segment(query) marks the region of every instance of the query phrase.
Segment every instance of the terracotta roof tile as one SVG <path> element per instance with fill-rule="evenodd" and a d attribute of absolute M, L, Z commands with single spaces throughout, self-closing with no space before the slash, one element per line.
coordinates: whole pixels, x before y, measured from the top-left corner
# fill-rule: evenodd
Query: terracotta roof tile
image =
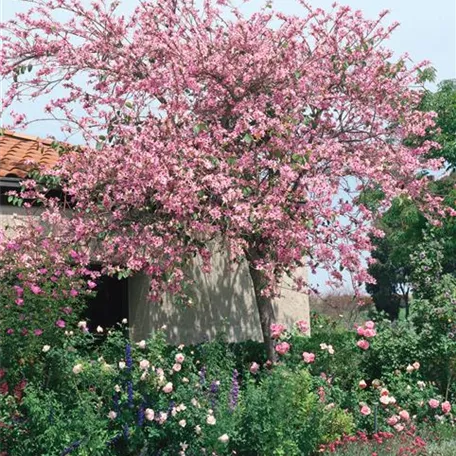
<path fill-rule="evenodd" d="M 17 177 L 21 178 L 25 177 L 34 166 L 43 166 L 47 168 L 53 167 L 57 162 L 59 158 L 58 153 L 51 146 L 53 140 L 44 140 L 39 138 L 4 130 L 2 135 L 0 130 L 0 177 Z"/>

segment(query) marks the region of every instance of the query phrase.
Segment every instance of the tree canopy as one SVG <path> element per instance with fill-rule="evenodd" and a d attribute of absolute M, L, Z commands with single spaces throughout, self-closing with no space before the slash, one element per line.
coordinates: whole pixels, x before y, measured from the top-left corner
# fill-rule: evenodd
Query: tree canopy
<path fill-rule="evenodd" d="M 361 260 L 361 253 L 371 248 L 370 234 L 379 230 L 371 224 L 376 211 L 359 201 L 360 192 L 374 188 L 384 195 L 376 210 L 382 211 L 399 195 L 423 201 L 431 211 L 438 208 L 438 200 L 425 192 L 429 178 L 416 179 L 422 169 L 438 169 L 441 163 L 427 157 L 434 143 L 426 138 L 413 148 L 403 144 L 408 137 L 425 138 L 434 125 L 434 114 L 418 110 L 423 95 L 419 71 L 424 65 L 408 66 L 406 57 L 395 60 L 385 43 L 398 24 L 386 28 L 381 24 L 386 11 L 374 20 L 364 19 L 361 12 L 338 6 L 327 12 L 298 1 L 305 12 L 301 17 L 274 12 L 268 5 L 248 17 L 226 0 L 206 1 L 200 9 L 192 0 L 159 1 L 143 0 L 129 19 L 115 12 L 118 2 L 95 0 L 88 9 L 79 0 L 28 0 L 34 7 L 15 21 L 6 22 L 0 61 L 1 75 L 10 82 L 4 101 L 5 109 L 20 99 L 48 99 L 46 114 L 63 120 L 66 132 L 80 132 L 87 143 L 81 148 L 67 150 L 53 173 L 71 202 L 72 215 L 68 218 L 61 204 L 45 197 L 46 188 L 37 188 L 47 208 L 42 218 L 53 226 L 51 248 L 73 245 L 72 260 L 85 264 L 93 257 L 109 271 L 145 271 L 151 278 L 151 296 L 157 299 L 164 291 L 182 294 L 186 262 L 195 255 L 202 256 L 206 268 L 210 267 L 210 244 L 214 239 L 226 246 L 232 260 L 249 262 L 265 336 L 274 317 L 271 302 L 281 278 L 302 265 L 326 267 L 335 283 L 343 279 L 339 268 L 350 271 L 356 283 L 370 280 Z M 17 126 L 26 125 L 26 105 L 13 115 Z M 56 20 L 55 13 L 63 9 L 67 20 Z M 31 182 L 25 196 L 37 196 Z M 298 289 L 305 285 L 302 277 L 295 278 Z"/>

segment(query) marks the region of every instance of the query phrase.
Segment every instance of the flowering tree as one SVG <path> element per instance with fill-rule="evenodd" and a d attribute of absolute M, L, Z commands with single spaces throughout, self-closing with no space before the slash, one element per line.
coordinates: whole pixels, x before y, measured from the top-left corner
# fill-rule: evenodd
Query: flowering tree
<path fill-rule="evenodd" d="M 11 81 L 4 100 L 5 107 L 24 97 L 49 99 L 44 111 L 51 117 L 64 120 L 64 131 L 82 133 L 86 147 L 68 149 L 52 174 L 67 196 L 72 209 L 72 218 L 64 216 L 65 205 L 45 197 L 48 186 L 28 184 L 25 196 L 41 197 L 47 207 L 43 220 L 58 228 L 52 232 L 53 248 L 74 245 L 74 260 L 87 264 L 91 256 L 104 264 L 107 271 L 145 271 L 151 278 L 151 295 L 156 299 L 164 292 L 183 293 L 185 264 L 195 255 L 202 257 L 205 269 L 210 267 L 210 247 L 214 240 L 226 247 L 233 262 L 248 261 L 265 340 L 269 340 L 270 326 L 274 319 L 272 303 L 282 277 L 302 265 L 326 267 L 335 282 L 343 280 L 339 267 L 351 272 L 355 282 L 370 280 L 359 257 L 371 247 L 369 237 L 374 209 L 361 198 L 363 192 L 374 191 L 381 196 L 374 210 L 384 210 L 395 196 L 423 197 L 428 179 L 416 177 L 421 169 L 439 167 L 439 162 L 425 159 L 434 143 L 414 141 L 420 146 L 405 147 L 404 138 L 424 136 L 433 123 L 433 114 L 419 112 L 418 67 L 408 68 L 406 55 L 395 62 L 383 44 L 397 24 L 385 29 L 380 25 L 385 12 L 376 20 L 365 20 L 359 12 L 335 5 L 330 13 L 299 3 L 306 13 L 299 17 L 273 12 L 268 5 L 249 17 L 225 0 L 206 0 L 199 10 L 193 0 L 156 1 L 143 0 L 129 19 L 115 12 L 119 2 L 95 0 L 88 9 L 78 0 L 28 0 L 34 8 L 5 25 L 0 62 L 2 77 Z M 12 113 L 18 126 L 28 124 L 23 112 Z M 66 14 L 64 22 L 52 16 L 61 9 Z M 297 288 L 306 286 L 302 277 L 296 277 Z"/>

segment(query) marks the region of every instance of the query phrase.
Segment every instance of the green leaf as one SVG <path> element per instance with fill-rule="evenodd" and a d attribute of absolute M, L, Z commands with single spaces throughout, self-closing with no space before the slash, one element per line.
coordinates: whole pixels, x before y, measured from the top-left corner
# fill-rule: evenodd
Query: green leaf
<path fill-rule="evenodd" d="M 202 131 L 207 131 L 208 129 L 207 123 L 201 122 L 197 124 L 196 124 L 193 130 L 195 134 L 198 134 Z"/>
<path fill-rule="evenodd" d="M 254 140 L 254 139 L 250 133 L 246 133 L 243 138 L 243 140 L 245 143 L 250 145 Z"/>

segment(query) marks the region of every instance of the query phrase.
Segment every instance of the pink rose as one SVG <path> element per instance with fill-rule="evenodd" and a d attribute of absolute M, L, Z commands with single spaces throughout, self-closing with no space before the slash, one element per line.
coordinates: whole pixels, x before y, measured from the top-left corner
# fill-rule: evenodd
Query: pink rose
<path fill-rule="evenodd" d="M 405 410 L 401 410 L 403 411 L 400 411 L 399 415 L 401 419 L 405 421 L 409 421 L 410 417 L 409 413 Z"/>
<path fill-rule="evenodd" d="M 40 287 L 36 285 L 31 285 L 30 288 L 31 292 L 36 295 L 40 294 L 42 291 Z"/>
<path fill-rule="evenodd" d="M 176 363 L 182 364 L 184 362 L 185 358 L 184 354 L 180 353 L 179 353 L 175 355 L 175 359 Z"/>
<path fill-rule="evenodd" d="M 303 320 L 300 320 L 296 322 L 296 325 L 299 331 L 304 334 L 305 333 L 307 333 L 309 329 L 309 326 L 307 322 Z"/>
<path fill-rule="evenodd" d="M 139 365 L 141 370 L 147 370 L 150 366 L 150 362 L 147 360 L 144 359 L 140 361 Z"/>
<path fill-rule="evenodd" d="M 358 341 L 356 345 L 363 350 L 367 350 L 368 349 L 370 345 L 368 341 L 363 339 L 362 339 Z"/>
<path fill-rule="evenodd" d="M 398 424 L 395 425 L 394 428 L 397 432 L 402 432 L 404 429 L 405 428 L 404 425 L 398 423 Z"/>
<path fill-rule="evenodd" d="M 452 407 L 449 401 L 446 401 L 441 404 L 442 413 L 443 412 L 444 414 L 448 414 L 451 410 Z"/>
<path fill-rule="evenodd" d="M 376 336 L 376 330 L 374 329 L 366 329 L 364 332 L 364 337 L 368 338 L 372 338 Z"/>
<path fill-rule="evenodd" d="M 315 359 L 315 353 L 303 352 L 302 356 L 305 363 L 313 363 Z"/>
<path fill-rule="evenodd" d="M 358 385 L 360 387 L 358 388 L 365 389 L 367 386 L 367 382 L 366 384 L 365 380 L 361 380 Z"/>
<path fill-rule="evenodd" d="M 420 363 L 418 362 L 414 362 L 412 365 L 412 366 L 415 370 L 419 370 L 420 366 Z"/>
<path fill-rule="evenodd" d="M 61 328 L 65 328 L 66 324 L 64 320 L 62 319 L 58 319 L 55 324 L 57 327 Z"/>
<path fill-rule="evenodd" d="M 250 369 L 249 369 L 251 374 L 256 374 L 258 371 L 260 367 L 260 365 L 258 363 L 254 362 L 250 365 Z"/>
<path fill-rule="evenodd" d="M 375 323 L 372 321 L 367 321 L 364 326 L 366 327 L 364 328 L 370 329 L 374 329 L 375 327 Z"/>
<path fill-rule="evenodd" d="M 430 399 L 428 402 L 429 406 L 433 409 L 435 409 L 439 407 L 440 403 L 438 400 L 434 399 Z"/>
<path fill-rule="evenodd" d="M 175 363 L 173 366 L 173 371 L 178 372 L 182 369 L 182 365 L 179 363 Z"/>
<path fill-rule="evenodd" d="M 363 405 L 360 410 L 360 413 L 365 416 L 367 416 L 371 414 L 371 410 L 367 405 Z"/>
<path fill-rule="evenodd" d="M 167 394 L 172 392 L 173 390 L 173 384 L 170 382 L 168 382 L 162 389 L 164 393 L 168 393 Z"/>
<path fill-rule="evenodd" d="M 280 338 L 283 332 L 284 332 L 286 328 L 285 325 L 273 323 L 275 324 L 271 324 L 270 328 L 271 332 L 271 338 L 276 339 Z"/>
<path fill-rule="evenodd" d="M 286 342 L 282 342 L 278 344 L 277 344 L 275 348 L 276 352 L 280 354 L 280 355 L 284 355 L 288 352 L 290 348 L 290 344 Z"/>
<path fill-rule="evenodd" d="M 391 426 L 395 426 L 398 422 L 399 421 L 399 417 L 397 415 L 393 415 L 387 419 L 387 424 Z"/>
<path fill-rule="evenodd" d="M 360 336 L 364 337 L 365 333 L 365 329 L 363 327 L 359 326 L 358 328 L 357 326 L 357 334 Z"/>

